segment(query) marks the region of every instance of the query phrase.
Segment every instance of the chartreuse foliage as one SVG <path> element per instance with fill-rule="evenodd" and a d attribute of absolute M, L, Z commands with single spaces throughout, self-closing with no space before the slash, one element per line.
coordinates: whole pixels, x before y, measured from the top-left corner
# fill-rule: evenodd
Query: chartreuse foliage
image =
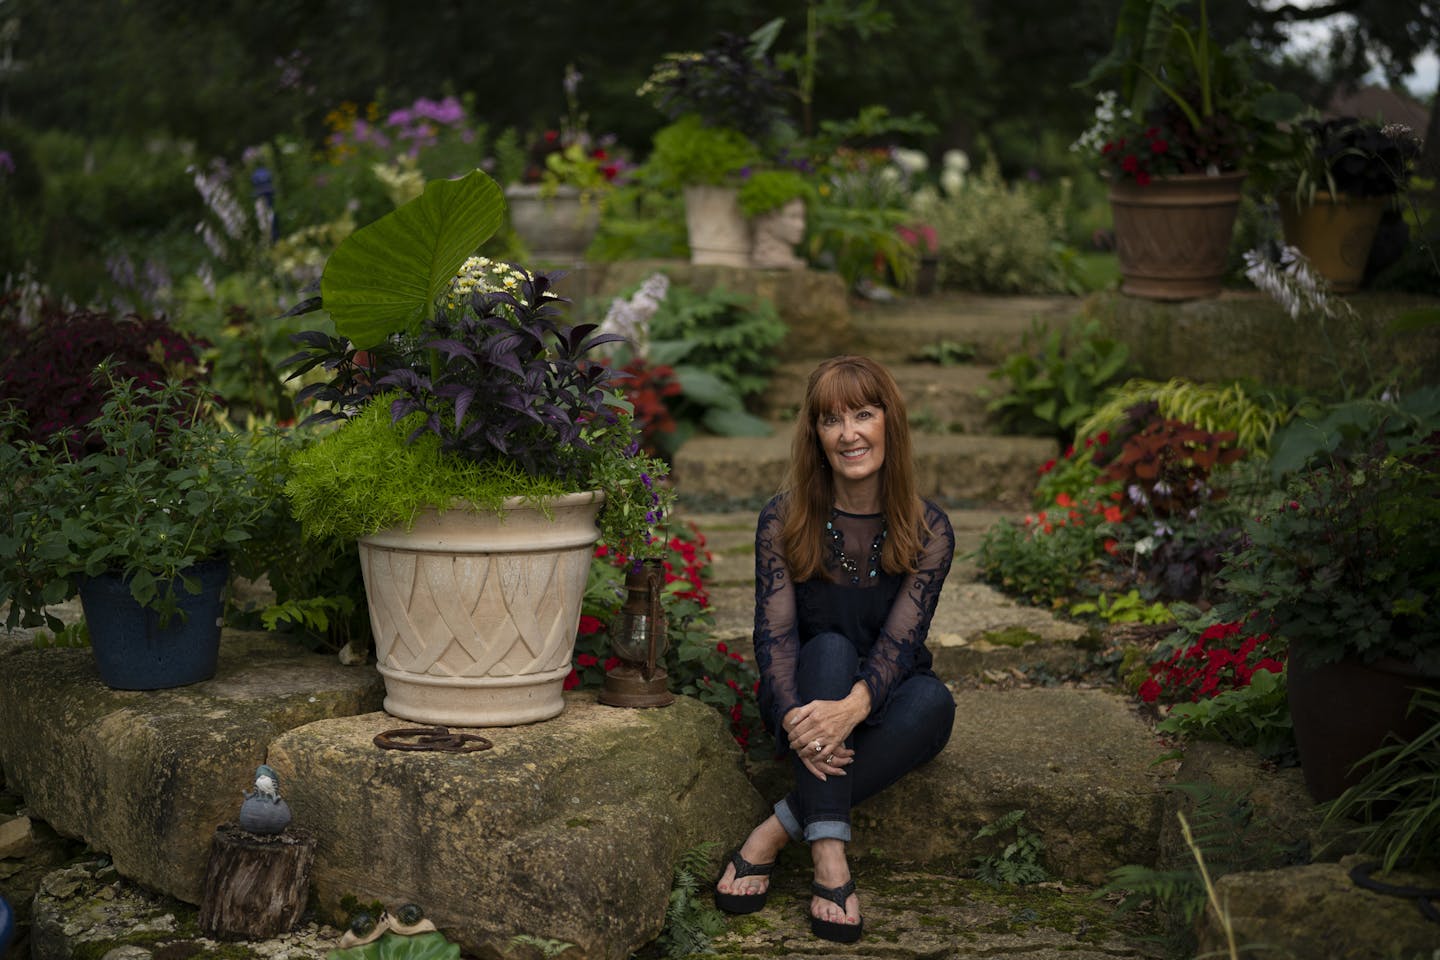
<path fill-rule="evenodd" d="M 513 461 L 497 460 L 480 463 L 444 455 L 439 438 L 426 433 L 407 443 L 406 437 L 424 418 L 418 414 L 392 424 L 389 404 L 383 400 L 369 404 L 321 443 L 312 444 L 293 454 L 286 493 L 307 537 L 359 538 L 390 526 L 410 526 L 423 508 L 465 501 L 488 510 L 499 510 L 505 498 L 522 495 L 541 505 L 545 499 L 578 489 L 555 478 L 530 477 Z"/>
<path fill-rule="evenodd" d="M 1249 451 L 1267 451 L 1274 433 L 1290 416 L 1289 406 L 1275 396 L 1237 382 L 1225 383 L 1200 383 L 1177 377 L 1165 382 L 1132 378 L 1119 387 L 1112 387 L 1105 402 L 1097 407 L 1077 429 L 1077 437 L 1092 437 L 1116 427 L 1125 419 L 1127 411 L 1141 404 L 1155 403 L 1162 418 L 1189 424 L 1212 433 L 1234 432 L 1238 446 Z"/>

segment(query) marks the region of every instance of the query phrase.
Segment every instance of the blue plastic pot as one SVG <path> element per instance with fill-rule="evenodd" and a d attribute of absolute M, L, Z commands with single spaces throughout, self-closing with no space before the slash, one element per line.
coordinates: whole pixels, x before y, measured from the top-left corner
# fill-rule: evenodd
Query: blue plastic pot
<path fill-rule="evenodd" d="M 13 938 L 15 928 L 13 911 L 9 903 L 4 897 L 0 895 L 0 958 L 6 954 Z"/>
<path fill-rule="evenodd" d="M 140 606 L 131 596 L 128 579 L 110 573 L 86 580 L 79 591 L 99 676 L 111 688 L 127 690 L 155 690 L 192 684 L 211 678 L 216 671 L 223 610 L 223 591 L 228 579 L 228 562 L 221 559 L 199 563 L 185 573 L 200 580 L 201 592 L 193 595 L 177 580 L 175 593 L 181 615 L 172 616 L 162 627 L 157 611 Z"/>

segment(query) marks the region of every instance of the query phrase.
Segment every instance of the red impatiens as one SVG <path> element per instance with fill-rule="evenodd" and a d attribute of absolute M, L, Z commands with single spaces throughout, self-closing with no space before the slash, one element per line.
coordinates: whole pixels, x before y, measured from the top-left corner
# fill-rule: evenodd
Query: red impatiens
<path fill-rule="evenodd" d="M 1196 701 L 1230 690 L 1246 687 L 1256 671 L 1284 672 L 1285 646 L 1266 633 L 1244 634 L 1242 621 L 1215 624 L 1207 628 L 1191 646 L 1178 650 L 1166 660 L 1152 665 L 1149 678 L 1139 687 L 1139 695 L 1146 703 Z M 1242 638 L 1236 647 L 1234 638 Z"/>

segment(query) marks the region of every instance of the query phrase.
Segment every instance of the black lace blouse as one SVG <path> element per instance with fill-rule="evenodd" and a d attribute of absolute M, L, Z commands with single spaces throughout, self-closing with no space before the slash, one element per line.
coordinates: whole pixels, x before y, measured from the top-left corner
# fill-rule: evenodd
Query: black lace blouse
<path fill-rule="evenodd" d="M 797 693 L 795 671 L 799 648 L 811 638 L 825 632 L 839 632 L 854 642 L 862 659 L 855 679 L 865 682 L 871 694 L 871 712 L 865 723 L 877 723 L 883 717 L 890 692 L 911 675 L 931 673 L 932 656 L 925 645 L 931 620 L 954 553 L 954 533 L 946 514 L 931 501 L 924 501 L 923 518 L 933 534 L 923 548 L 915 575 L 886 574 L 874 561 L 876 542 L 884 527 L 881 514 L 859 515 L 837 512 L 832 521 L 840 536 L 824 545 L 824 567 L 830 578 L 793 582 L 785 561 L 778 495 L 760 512 L 756 536 L 756 592 L 754 645 L 761 681 L 758 699 L 763 720 L 782 753 L 787 745 L 780 734 L 783 715 L 802 704 Z"/>

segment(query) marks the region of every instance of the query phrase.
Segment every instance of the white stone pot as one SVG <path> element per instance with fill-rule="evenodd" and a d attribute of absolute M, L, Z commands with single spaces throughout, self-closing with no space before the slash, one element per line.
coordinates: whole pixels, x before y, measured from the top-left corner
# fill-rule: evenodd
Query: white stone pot
<path fill-rule="evenodd" d="M 532 260 L 569 263 L 581 260 L 598 230 L 600 213 L 598 201 L 594 196 L 583 198 L 577 187 L 559 185 L 551 196 L 543 196 L 540 184 L 515 184 L 506 188 L 505 193 L 511 224 L 517 234 L 524 243 Z"/>
<path fill-rule="evenodd" d="M 604 498 L 599 491 L 566 495 L 549 502 L 549 516 L 517 498 L 507 501 L 503 519 L 492 512 L 459 508 L 422 514 L 411 529 L 391 528 L 361 539 L 359 548 L 378 666 L 386 684 L 385 712 L 411 722 L 459 727 L 506 726 L 546 720 L 561 714 L 563 682 L 569 673 L 585 584 L 598 532 L 594 521 Z"/>
<path fill-rule="evenodd" d="M 688 238 L 692 264 L 743 267 L 750 267 L 751 236 L 749 223 L 740 211 L 737 188 L 708 186 L 685 187 L 684 194 Z"/>

